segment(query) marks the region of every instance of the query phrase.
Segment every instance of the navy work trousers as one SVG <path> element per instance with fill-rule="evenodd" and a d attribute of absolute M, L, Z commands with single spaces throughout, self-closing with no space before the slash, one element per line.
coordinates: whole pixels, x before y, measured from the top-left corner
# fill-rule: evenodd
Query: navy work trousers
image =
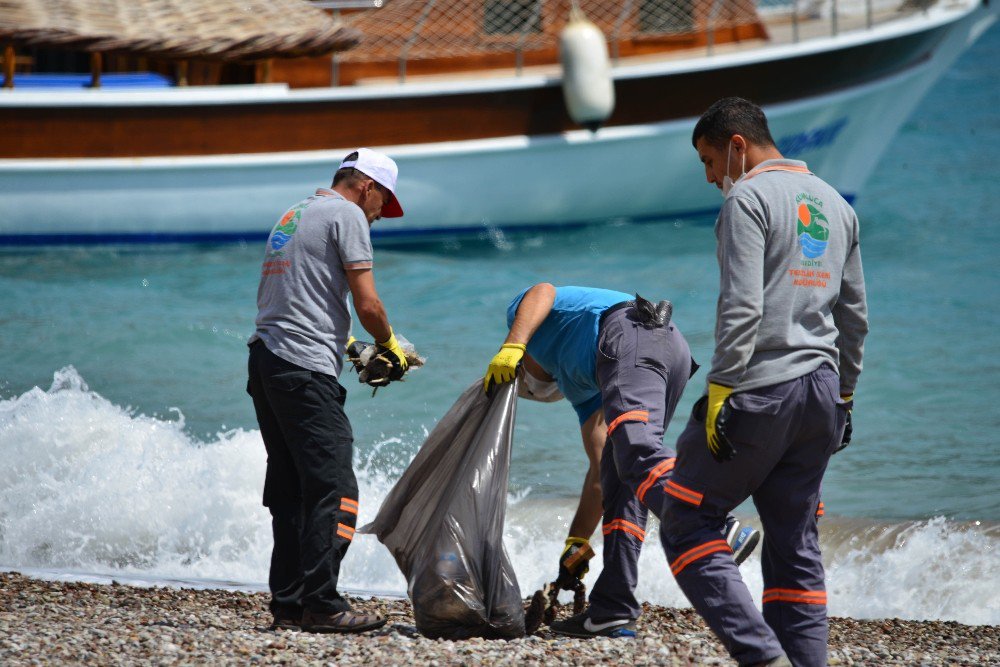
<path fill-rule="evenodd" d="M 251 395 L 268 457 L 262 504 L 270 509 L 274 541 L 269 578 L 272 611 L 300 612 L 303 608 L 318 612 L 333 613 L 350 609 L 350 604 L 336 591 L 340 565 L 353 537 L 358 511 L 356 478 L 352 466 L 353 431 L 343 408 L 346 392 L 333 376 L 302 368 L 275 355 L 259 340 L 250 346 L 247 391 Z"/>
<path fill-rule="evenodd" d="M 601 480 L 604 513 L 602 531 L 604 535 L 603 570 L 591 591 L 588 615 L 594 619 L 637 618 L 642 611 L 633 593 L 638 580 L 638 559 L 644 539 L 648 510 L 660 515 L 665 501 L 664 484 L 674 466 L 675 453 L 663 444 L 663 436 L 694 366 L 687 342 L 673 322 L 659 328 L 642 324 L 633 305 L 609 312 L 603 319 L 599 333 L 596 370 L 608 432 L 601 463 Z"/>
<path fill-rule="evenodd" d="M 735 459 L 718 464 L 706 448 L 705 399 L 698 402 L 677 444 L 678 456 L 672 479 L 673 488 L 661 526 L 661 539 L 678 586 L 741 666 L 769 660 L 785 653 L 796 667 L 827 665 L 827 625 L 826 594 L 817 525 L 821 482 L 829 460 L 842 438 L 846 420 L 846 407 L 839 397 L 839 376 L 826 365 L 804 376 L 768 387 L 733 394 L 729 400 L 733 411 L 725 429 L 737 452 Z M 751 496 L 763 524 L 762 570 L 764 583 L 763 614 L 757 609 L 720 532 L 728 512 Z"/>

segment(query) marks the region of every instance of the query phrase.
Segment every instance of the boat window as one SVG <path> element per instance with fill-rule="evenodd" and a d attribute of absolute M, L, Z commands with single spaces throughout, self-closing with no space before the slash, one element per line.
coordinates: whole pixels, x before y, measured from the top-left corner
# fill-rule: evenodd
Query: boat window
<path fill-rule="evenodd" d="M 646 33 L 684 33 L 689 32 L 694 29 L 693 8 L 693 0 L 641 0 L 639 7 L 639 23 L 640 31 Z"/>
<path fill-rule="evenodd" d="M 538 33 L 542 32 L 541 11 L 541 0 L 485 0 L 483 20 L 483 30 L 484 34 L 507 35 L 527 33 Z"/>

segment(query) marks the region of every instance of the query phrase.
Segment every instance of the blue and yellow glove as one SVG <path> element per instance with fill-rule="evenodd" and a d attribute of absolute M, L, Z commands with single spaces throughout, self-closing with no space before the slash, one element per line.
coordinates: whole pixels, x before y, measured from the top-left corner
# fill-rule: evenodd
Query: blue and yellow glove
<path fill-rule="evenodd" d="M 389 358 L 393 361 L 393 368 L 388 379 L 395 381 L 401 379 L 408 367 L 405 353 L 398 342 L 392 329 L 390 327 L 390 336 L 386 341 L 380 342 L 376 342 L 378 353 L 383 354 L 388 353 Z"/>
<path fill-rule="evenodd" d="M 847 413 L 845 429 L 840 445 L 835 449 L 834 454 L 844 449 L 850 444 L 853 432 L 852 418 L 853 406 L 853 400 L 854 394 L 852 393 L 847 395 L 842 395 L 841 398 L 847 405 Z"/>
<path fill-rule="evenodd" d="M 713 383 L 709 383 L 708 397 L 705 424 L 708 448 L 714 459 L 721 463 L 732 459 L 736 455 L 736 451 L 724 432 L 725 423 L 729 416 L 729 409 L 727 400 L 733 392 L 732 388 Z"/>
<path fill-rule="evenodd" d="M 489 364 L 484 380 L 484 392 L 489 393 L 494 385 L 512 381 L 515 377 L 517 367 L 526 352 L 526 345 L 517 343 L 504 343 Z"/>
<path fill-rule="evenodd" d="M 556 583 L 562 588 L 567 589 L 571 588 L 575 580 L 582 580 L 589 570 L 589 559 L 594 555 L 587 538 L 569 536 L 565 542 L 565 547 L 560 557 L 559 564 L 559 574 Z"/>

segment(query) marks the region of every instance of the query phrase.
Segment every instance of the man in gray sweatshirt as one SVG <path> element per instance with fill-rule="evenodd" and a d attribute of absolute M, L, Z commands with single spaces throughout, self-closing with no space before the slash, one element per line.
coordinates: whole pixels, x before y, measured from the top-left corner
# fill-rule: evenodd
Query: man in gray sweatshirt
<path fill-rule="evenodd" d="M 698 401 L 677 445 L 678 455 L 660 533 L 672 572 L 682 590 L 740 665 L 825 665 L 828 633 L 824 576 L 816 521 L 821 514 L 820 487 L 830 456 L 849 442 L 849 419 L 868 326 L 857 217 L 848 203 L 800 161 L 784 159 L 774 144 L 762 109 L 739 98 L 726 98 L 715 103 L 699 118 L 692 139 L 709 181 L 721 189 L 725 199 L 715 227 L 721 281 L 713 357 L 707 395 Z M 719 531 L 725 516 L 748 497 L 752 497 L 766 533 L 761 555 L 764 584 L 762 613 L 758 611 Z"/>

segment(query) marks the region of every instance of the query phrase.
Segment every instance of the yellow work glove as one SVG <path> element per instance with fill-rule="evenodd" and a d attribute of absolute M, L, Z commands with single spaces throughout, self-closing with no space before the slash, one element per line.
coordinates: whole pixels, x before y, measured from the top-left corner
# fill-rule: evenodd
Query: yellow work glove
<path fill-rule="evenodd" d="M 493 358 L 490 363 L 484 379 L 484 392 L 489 393 L 493 385 L 509 382 L 514 379 L 517 367 L 526 352 L 526 344 L 510 343 L 504 343 L 497 354 Z"/>
<path fill-rule="evenodd" d="M 847 404 L 847 412 L 845 428 L 841 442 L 835 450 L 834 453 L 841 451 L 849 445 L 851 441 L 853 432 L 852 418 L 853 406 L 853 401 L 854 393 L 845 395 L 841 395 L 841 399 Z"/>
<path fill-rule="evenodd" d="M 589 570 L 589 556 L 584 555 L 576 556 L 582 550 L 590 550 L 589 540 L 585 538 L 569 536 L 565 542 L 565 547 L 560 557 L 559 564 L 559 574 L 556 582 L 564 589 L 570 588 L 575 580 L 581 580 Z"/>
<path fill-rule="evenodd" d="M 736 451 L 724 433 L 723 427 L 729 412 L 726 401 L 733 392 L 732 388 L 709 382 L 707 408 L 705 424 L 708 449 L 717 462 L 722 462 L 730 460 L 736 455 Z"/>
<path fill-rule="evenodd" d="M 405 353 L 398 342 L 392 329 L 390 327 L 390 337 L 385 341 L 376 343 L 378 347 L 378 352 L 382 354 L 388 353 L 389 357 L 393 362 L 393 370 L 389 377 L 393 381 L 400 379 L 403 375 L 408 367 Z"/>

